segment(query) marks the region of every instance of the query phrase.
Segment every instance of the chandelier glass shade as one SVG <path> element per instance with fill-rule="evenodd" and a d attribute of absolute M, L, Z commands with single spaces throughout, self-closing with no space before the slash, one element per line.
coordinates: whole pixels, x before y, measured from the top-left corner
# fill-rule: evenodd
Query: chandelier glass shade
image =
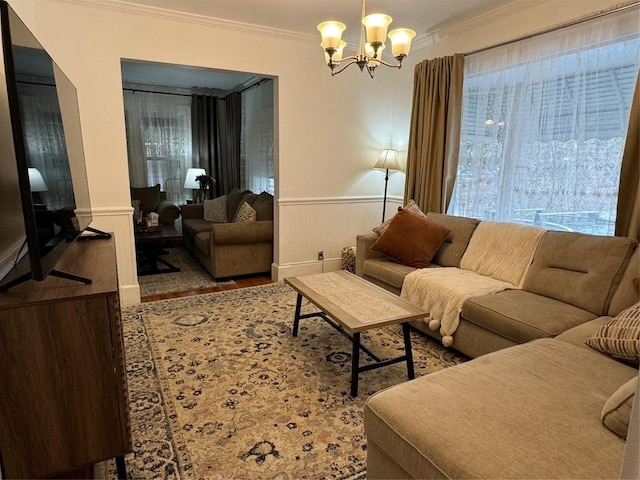
<path fill-rule="evenodd" d="M 393 68 L 401 68 L 402 61 L 409 53 L 412 41 L 416 34 L 414 30 L 403 28 L 396 29 L 386 34 L 393 18 L 385 14 L 378 13 L 366 15 L 366 0 L 362 0 L 362 15 L 359 46 L 356 55 L 344 57 L 343 51 L 347 43 L 341 39 L 342 35 L 346 28 L 346 24 L 335 21 L 328 21 L 321 23 L 317 27 L 321 34 L 322 40 L 321 46 L 325 53 L 325 60 L 331 71 L 332 76 L 342 72 L 349 66 L 353 64 L 358 65 L 361 71 L 367 70 L 372 79 L 376 69 L 380 64 Z M 381 59 L 387 37 L 391 42 L 392 53 L 397 62 L 396 64 L 391 64 Z"/>

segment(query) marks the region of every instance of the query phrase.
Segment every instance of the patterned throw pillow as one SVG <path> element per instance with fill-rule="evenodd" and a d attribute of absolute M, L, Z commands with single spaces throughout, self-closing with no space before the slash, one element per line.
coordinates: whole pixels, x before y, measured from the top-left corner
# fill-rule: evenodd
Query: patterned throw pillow
<path fill-rule="evenodd" d="M 217 223 L 226 223 L 227 221 L 226 207 L 227 199 L 226 195 L 210 200 L 204 201 L 203 209 L 204 213 L 203 216 L 204 220 Z"/>
<path fill-rule="evenodd" d="M 247 202 L 243 202 L 238 211 L 233 221 L 239 223 L 250 222 L 256 222 L 256 212 Z"/>
<path fill-rule="evenodd" d="M 398 211 L 402 210 L 406 210 L 417 215 L 424 217 L 426 216 L 414 201 L 412 198 L 404 207 L 399 207 Z M 373 228 L 373 232 L 380 235 L 388 228 L 389 224 L 393 218 L 392 217 L 380 225 Z"/>
<path fill-rule="evenodd" d="M 606 322 L 586 341 L 587 345 L 599 351 L 620 359 L 631 361 L 638 364 L 640 357 L 640 301 L 634 305 L 622 311 L 617 316 Z"/>

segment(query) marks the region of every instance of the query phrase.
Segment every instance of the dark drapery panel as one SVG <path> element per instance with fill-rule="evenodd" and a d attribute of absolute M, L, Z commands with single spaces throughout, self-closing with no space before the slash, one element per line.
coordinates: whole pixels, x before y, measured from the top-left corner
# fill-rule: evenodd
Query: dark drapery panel
<path fill-rule="evenodd" d="M 234 188 L 240 188 L 240 144 L 241 122 L 241 95 L 238 93 L 232 93 L 222 98 L 217 98 L 217 110 L 216 108 L 218 131 L 218 150 L 217 155 L 218 161 L 216 167 L 216 177 L 219 184 L 220 194 L 226 194 Z"/>
<path fill-rule="evenodd" d="M 464 55 L 457 54 L 452 56 L 423 61 L 415 67 L 413 99 L 407 160 L 407 168 L 405 188 L 405 203 L 412 198 L 424 212 L 431 211 L 445 213 L 452 194 L 456 174 L 460 136 L 464 66 Z"/>
<path fill-rule="evenodd" d="M 214 185 L 214 196 L 225 195 L 234 188 L 240 188 L 240 141 L 241 119 L 241 98 L 239 93 L 231 93 L 223 98 L 204 95 L 193 95 L 192 102 L 192 146 L 194 165 L 205 169 L 216 181 Z"/>
<path fill-rule="evenodd" d="M 631 109 L 627 135 L 622 159 L 615 231 L 616 236 L 627 236 L 640 240 L 640 74 L 636 83 Z"/>

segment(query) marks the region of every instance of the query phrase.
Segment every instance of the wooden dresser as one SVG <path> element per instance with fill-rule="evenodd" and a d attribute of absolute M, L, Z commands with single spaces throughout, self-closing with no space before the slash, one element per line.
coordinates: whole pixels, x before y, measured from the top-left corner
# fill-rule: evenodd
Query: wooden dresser
<path fill-rule="evenodd" d="M 113 239 L 75 242 L 55 269 L 92 279 L 93 283 L 89 285 L 50 276 L 41 282 L 28 281 L 0 294 L 0 457 L 3 478 L 36 478 L 57 476 L 118 456 L 121 464 L 123 455 L 131 450 L 131 442 L 122 331 L 116 269 L 115 245 Z"/>

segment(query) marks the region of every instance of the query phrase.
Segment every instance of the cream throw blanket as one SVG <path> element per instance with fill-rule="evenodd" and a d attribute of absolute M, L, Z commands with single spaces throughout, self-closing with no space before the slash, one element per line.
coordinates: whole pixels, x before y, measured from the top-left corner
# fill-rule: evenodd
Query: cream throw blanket
<path fill-rule="evenodd" d="M 511 288 L 520 288 L 531 262 L 539 240 L 546 230 L 538 227 L 520 225 L 502 222 L 482 221 L 478 226 L 460 263 L 461 268 L 428 268 L 416 270 L 405 277 L 401 293 L 402 298 L 430 313 L 429 328 L 433 330 L 440 329 L 443 345 L 450 347 L 453 343 L 453 336 L 458 326 L 463 302 L 468 298 L 496 293 Z"/>

